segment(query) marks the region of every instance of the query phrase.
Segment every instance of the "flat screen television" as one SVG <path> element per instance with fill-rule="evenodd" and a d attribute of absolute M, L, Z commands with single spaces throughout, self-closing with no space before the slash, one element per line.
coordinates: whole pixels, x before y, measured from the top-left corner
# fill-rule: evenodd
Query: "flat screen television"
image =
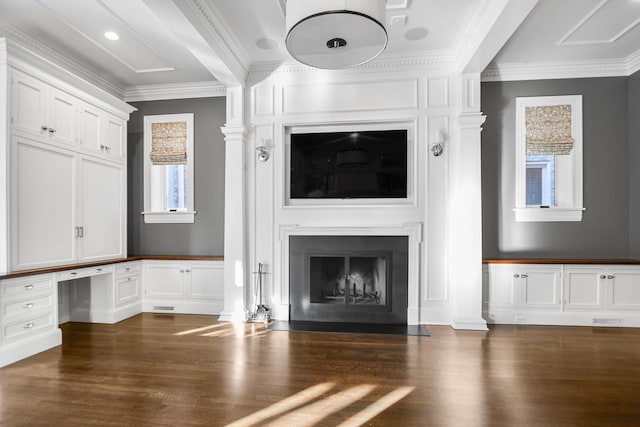
<path fill-rule="evenodd" d="M 291 133 L 290 172 L 290 199 L 297 199 L 402 198 L 407 198 L 407 129 L 398 130 L 381 130 L 348 132 Z"/>

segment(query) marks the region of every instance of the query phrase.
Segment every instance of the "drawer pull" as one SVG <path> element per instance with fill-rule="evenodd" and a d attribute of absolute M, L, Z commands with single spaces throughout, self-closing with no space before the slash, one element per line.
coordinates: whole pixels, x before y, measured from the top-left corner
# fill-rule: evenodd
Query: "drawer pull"
<path fill-rule="evenodd" d="M 28 284 L 30 285 L 25 285 L 24 288 L 26 290 L 32 290 L 34 287 L 34 285 Z"/>
<path fill-rule="evenodd" d="M 602 279 L 606 279 L 606 276 L 604 275 L 600 275 L 599 278 Z"/>
<path fill-rule="evenodd" d="M 77 272 L 71 272 L 70 275 L 77 275 Z"/>
<path fill-rule="evenodd" d="M 127 277 L 127 281 L 131 281 L 131 277 Z"/>
<path fill-rule="evenodd" d="M 30 329 L 34 327 L 35 325 L 32 323 L 28 323 L 23 326 L 24 329 Z"/>
<path fill-rule="evenodd" d="M 34 303 L 26 303 L 28 304 L 24 304 L 23 307 L 23 308 L 28 309 L 32 308 L 34 305 Z"/>
<path fill-rule="evenodd" d="M 102 268 L 97 268 L 96 270 L 97 272 L 101 272 L 102 270 Z"/>
<path fill-rule="evenodd" d="M 125 270 L 127 272 L 131 271 L 130 270 L 130 267 L 126 267 Z"/>

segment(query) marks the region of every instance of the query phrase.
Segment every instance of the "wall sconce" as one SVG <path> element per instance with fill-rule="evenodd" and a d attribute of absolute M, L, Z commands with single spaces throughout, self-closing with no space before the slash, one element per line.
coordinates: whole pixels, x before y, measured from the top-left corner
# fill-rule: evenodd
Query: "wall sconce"
<path fill-rule="evenodd" d="M 431 150 L 434 156 L 437 157 L 443 154 L 444 148 L 444 141 L 440 142 L 438 142 L 434 144 L 431 148 Z"/>
<path fill-rule="evenodd" d="M 257 157 L 257 159 L 261 162 L 266 162 L 269 158 L 270 154 L 266 146 L 264 145 L 256 147 Z"/>
<path fill-rule="evenodd" d="M 435 157 L 438 157 L 442 155 L 444 151 L 447 140 L 448 142 L 449 136 L 445 129 L 441 129 L 439 132 L 440 140 L 432 145 L 431 150 L 431 151 Z"/>

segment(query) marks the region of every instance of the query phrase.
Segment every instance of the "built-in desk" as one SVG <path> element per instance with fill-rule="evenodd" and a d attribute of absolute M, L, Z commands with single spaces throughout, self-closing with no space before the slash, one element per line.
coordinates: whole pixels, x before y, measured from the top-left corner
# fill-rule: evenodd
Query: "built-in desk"
<path fill-rule="evenodd" d="M 128 258 L 15 272 L 0 275 L 0 367 L 4 366 L 61 344 L 61 333 L 58 325 L 70 321 L 101 323 L 115 323 L 144 311 L 182 313 L 218 314 L 223 307 L 223 258 L 200 256 L 133 256 Z M 148 284 L 144 280 L 145 272 L 150 279 Z"/>

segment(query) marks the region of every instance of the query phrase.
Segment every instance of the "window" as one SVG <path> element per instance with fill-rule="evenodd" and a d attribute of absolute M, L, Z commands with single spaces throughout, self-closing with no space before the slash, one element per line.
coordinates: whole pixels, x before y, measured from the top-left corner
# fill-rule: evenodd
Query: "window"
<path fill-rule="evenodd" d="M 520 97 L 516 99 L 516 205 L 515 209 L 516 221 L 528 222 L 539 221 L 582 221 L 582 195 L 582 95 L 577 95 L 565 96 L 535 97 Z"/>
<path fill-rule="evenodd" d="M 193 114 L 183 114 L 144 116 L 144 217 L 146 223 L 194 223 L 194 216 L 193 171 Z"/>

